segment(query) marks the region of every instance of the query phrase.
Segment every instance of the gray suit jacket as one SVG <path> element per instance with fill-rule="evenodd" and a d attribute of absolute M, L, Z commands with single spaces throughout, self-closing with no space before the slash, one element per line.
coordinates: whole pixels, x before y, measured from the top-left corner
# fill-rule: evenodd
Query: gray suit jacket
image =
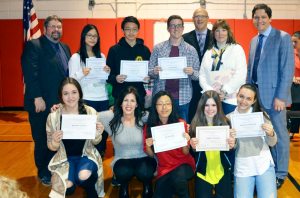
<path fill-rule="evenodd" d="M 270 33 L 265 42 L 258 66 L 257 71 L 257 82 L 259 90 L 259 95 L 260 101 L 262 105 L 265 109 L 269 109 L 273 108 L 273 102 L 275 98 L 277 98 L 285 101 L 287 105 L 291 103 L 291 95 L 290 91 L 293 77 L 294 73 L 294 64 L 293 49 L 291 39 L 291 37 L 285 32 L 272 28 Z M 251 83 L 253 65 L 256 47 L 258 42 L 258 36 L 255 36 L 251 41 L 250 48 L 250 52 L 249 56 L 248 65 L 247 82 Z"/>

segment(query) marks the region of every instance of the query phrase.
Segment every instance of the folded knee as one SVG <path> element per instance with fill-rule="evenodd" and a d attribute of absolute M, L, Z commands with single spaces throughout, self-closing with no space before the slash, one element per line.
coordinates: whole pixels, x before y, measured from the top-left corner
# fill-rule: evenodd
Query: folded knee
<path fill-rule="evenodd" d="M 91 175 L 91 171 L 87 170 L 83 170 L 79 172 L 78 176 L 79 180 L 83 181 L 88 179 Z"/>

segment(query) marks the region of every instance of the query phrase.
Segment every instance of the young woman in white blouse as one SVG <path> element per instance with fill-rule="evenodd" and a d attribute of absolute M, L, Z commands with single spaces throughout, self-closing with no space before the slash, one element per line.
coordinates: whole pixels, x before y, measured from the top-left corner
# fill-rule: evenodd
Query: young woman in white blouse
<path fill-rule="evenodd" d="M 86 104 L 94 108 L 97 112 L 102 111 L 108 110 L 109 106 L 109 100 L 107 91 L 106 86 L 106 80 L 102 80 L 94 83 L 86 80 L 86 77 L 91 73 L 91 68 L 86 67 L 86 60 L 89 58 L 105 58 L 100 49 L 100 36 L 98 30 L 96 26 L 91 24 L 87 24 L 83 29 L 81 33 L 80 44 L 79 51 L 72 55 L 69 61 L 69 76 L 76 79 L 80 84 L 82 88 L 83 94 L 83 99 Z M 101 142 L 96 146 L 99 152 L 103 157 L 106 147 L 106 140 L 108 136 L 106 132 L 104 132 Z M 109 74 L 110 73 L 110 69 L 106 64 L 103 69 Z"/>

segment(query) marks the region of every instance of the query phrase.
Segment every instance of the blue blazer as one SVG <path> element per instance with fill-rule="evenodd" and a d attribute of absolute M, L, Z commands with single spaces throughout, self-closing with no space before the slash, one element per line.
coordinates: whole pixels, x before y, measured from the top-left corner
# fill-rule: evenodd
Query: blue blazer
<path fill-rule="evenodd" d="M 291 95 L 290 91 L 293 77 L 294 73 L 294 59 L 293 48 L 290 35 L 285 32 L 272 28 L 270 33 L 265 42 L 258 66 L 257 71 L 257 82 L 259 90 L 259 95 L 260 101 L 262 105 L 265 109 L 269 109 L 273 108 L 273 102 L 275 98 L 285 101 L 286 105 L 291 104 Z M 256 47 L 258 43 L 258 35 L 251 40 L 250 51 L 248 63 L 247 82 L 251 84 L 252 75 L 252 71 Z"/>

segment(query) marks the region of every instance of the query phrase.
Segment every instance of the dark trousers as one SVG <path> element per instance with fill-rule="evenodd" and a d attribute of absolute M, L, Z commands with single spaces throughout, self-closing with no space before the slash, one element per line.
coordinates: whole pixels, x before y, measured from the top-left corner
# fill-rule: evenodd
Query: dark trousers
<path fill-rule="evenodd" d="M 231 174 L 229 170 L 225 170 L 224 168 L 224 175 L 218 184 L 213 185 L 207 182 L 200 178 L 196 175 L 195 178 L 195 197 L 198 198 L 213 198 L 211 197 L 218 198 L 233 198 L 233 192 L 232 185 Z M 215 196 L 213 196 L 213 188 L 215 192 Z"/>
<path fill-rule="evenodd" d="M 92 107 L 98 112 L 104 111 L 108 110 L 109 106 L 109 100 L 101 101 L 94 101 L 84 100 L 85 104 Z M 101 155 L 104 154 L 104 153 L 106 149 L 106 143 L 108 136 L 108 134 L 105 130 L 102 134 L 102 138 L 99 144 L 95 145 L 96 148 Z"/>
<path fill-rule="evenodd" d="M 300 121 L 300 117 L 296 117 L 298 118 L 291 118 L 291 122 L 290 131 L 292 133 L 299 133 L 299 127 Z M 300 103 L 293 103 L 291 107 L 291 111 L 300 111 Z"/>
<path fill-rule="evenodd" d="M 114 164 L 113 171 L 115 175 L 117 180 L 120 184 L 124 186 L 128 185 L 129 181 L 135 176 L 140 181 L 144 184 L 150 184 L 152 181 L 154 175 L 153 175 L 156 169 L 157 164 L 155 159 L 150 157 L 142 157 L 144 158 L 125 159 L 121 159 L 119 160 Z"/>
<path fill-rule="evenodd" d="M 194 174 L 194 173 L 191 166 L 186 164 L 183 164 L 178 167 L 165 175 L 161 176 L 156 182 L 155 187 L 154 198 L 172 198 L 174 194 L 181 198 L 189 198 L 188 180 L 192 178 Z"/>
<path fill-rule="evenodd" d="M 51 176 L 50 172 L 48 169 L 48 165 L 55 152 L 50 151 L 47 146 L 46 122 L 47 120 L 48 114 L 49 112 L 34 113 L 30 112 L 29 113 L 29 120 L 31 128 L 32 136 L 32 137 L 34 141 L 34 156 L 35 164 L 38 170 L 38 176 L 40 177 L 47 176 Z"/>

